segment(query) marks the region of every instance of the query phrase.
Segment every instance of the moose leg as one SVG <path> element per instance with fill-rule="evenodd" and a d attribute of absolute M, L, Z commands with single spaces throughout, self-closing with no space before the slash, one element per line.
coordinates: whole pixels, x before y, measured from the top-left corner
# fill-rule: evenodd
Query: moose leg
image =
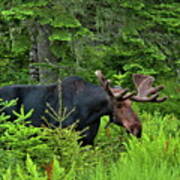
<path fill-rule="evenodd" d="M 90 145 L 94 145 L 94 140 L 97 134 L 99 127 L 100 123 L 100 119 L 99 119 L 94 122 L 96 123 L 94 123 L 87 127 L 89 128 L 83 132 L 82 135 L 83 136 L 81 140 L 80 138 L 81 146 Z"/>

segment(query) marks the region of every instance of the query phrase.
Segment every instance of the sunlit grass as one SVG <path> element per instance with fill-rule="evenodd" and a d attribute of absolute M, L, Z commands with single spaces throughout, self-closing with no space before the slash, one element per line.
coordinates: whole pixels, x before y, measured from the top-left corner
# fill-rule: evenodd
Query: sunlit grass
<path fill-rule="evenodd" d="M 6 172 L 0 175 L 5 180 L 18 180 L 24 178 L 23 180 L 36 179 L 47 180 L 47 169 L 45 170 L 38 159 L 42 160 L 47 154 L 52 153 L 55 160 L 51 159 L 49 166 L 48 178 L 52 180 L 57 180 L 61 179 L 70 180 L 144 180 L 180 180 L 180 120 L 173 115 L 162 115 L 158 111 L 152 114 L 144 112 L 139 115 L 143 124 L 143 131 L 142 138 L 138 139 L 132 136 L 126 134 L 124 130 L 115 125 L 111 125 L 108 130 L 103 128 L 108 121 L 107 117 L 103 117 L 101 128 L 96 140 L 95 147 L 90 147 L 80 148 L 75 139 L 73 141 L 74 136 L 74 132 L 68 131 L 66 135 L 70 136 L 65 141 L 65 136 L 61 139 L 58 140 L 59 136 L 54 135 L 49 139 L 52 141 L 40 142 L 46 144 L 48 152 L 46 154 L 45 149 L 38 148 L 39 154 L 36 153 L 35 159 L 33 153 L 29 151 L 28 159 L 19 160 L 18 164 L 14 167 L 11 166 L 6 170 L 2 168 L 8 167 L 8 161 L 1 165 L 2 172 Z M 9 133 L 8 137 L 19 138 L 14 131 L 15 135 Z M 12 159 L 17 159 L 16 154 L 11 153 Z M 1 155 L 5 155 L 5 151 L 1 148 Z M 20 147 L 17 152 L 22 152 Z M 53 155 L 53 149 L 56 148 L 56 150 Z M 28 129 L 28 131 L 33 131 L 33 129 Z M 14 152 L 18 150 L 15 147 Z M 22 147 L 22 149 L 25 154 L 25 150 Z M 25 132 L 22 128 L 21 132 Z M 65 133 L 64 129 L 61 133 Z M 23 127 L 27 130 L 28 127 Z M 31 147 L 36 146 L 32 144 Z M 57 142 L 53 143 L 56 139 Z M 50 166 L 54 163 L 54 166 Z M 12 146 L 12 151 L 14 146 Z"/>
<path fill-rule="evenodd" d="M 123 142 L 126 150 L 127 151 L 121 152 L 120 156 L 118 160 L 109 164 L 105 164 L 102 160 L 94 170 L 95 171 L 90 170 L 87 174 L 89 180 L 126 180 L 167 180 L 176 180 L 180 179 L 180 133 L 178 130 L 180 123 L 180 121 L 178 120 L 172 115 L 161 116 L 160 113 L 156 113 L 153 115 L 147 113 L 143 113 L 140 117 L 144 119 L 144 128 L 143 135 L 141 139 L 137 139 L 133 137 L 129 138 L 127 142 Z"/>

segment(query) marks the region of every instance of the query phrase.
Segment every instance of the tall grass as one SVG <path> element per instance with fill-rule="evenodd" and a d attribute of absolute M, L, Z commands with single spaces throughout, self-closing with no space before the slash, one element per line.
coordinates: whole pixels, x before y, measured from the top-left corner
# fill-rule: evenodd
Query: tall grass
<path fill-rule="evenodd" d="M 94 170 L 90 170 L 90 171 L 86 173 L 86 178 L 84 179 L 90 180 L 142 180 L 176 180 L 180 179 L 180 130 L 179 132 L 180 125 L 180 121 L 176 119 L 173 115 L 167 115 L 163 117 L 158 113 L 153 114 L 155 115 L 144 113 L 143 112 L 142 117 L 144 120 L 144 128 L 143 135 L 141 139 L 137 139 L 132 137 L 126 142 L 124 144 L 126 151 L 120 153 L 119 159 L 115 162 L 111 162 L 110 164 L 105 164 L 102 159 Z M 80 178 L 78 179 L 83 179 L 85 177 Z"/>
<path fill-rule="evenodd" d="M 141 139 L 138 139 L 132 136 L 127 135 L 124 130 L 114 125 L 110 125 L 108 134 L 104 127 L 107 121 L 107 118 L 102 119 L 102 123 L 99 134 L 98 134 L 95 147 L 85 147 L 81 148 L 77 142 L 79 136 L 73 131 L 66 129 L 61 130 L 61 129 L 54 130 L 48 129 L 40 129 L 32 127 L 28 127 L 18 122 L 13 123 L 5 121 L 4 115 L 0 116 L 1 123 L 0 154 L 1 158 L 0 169 L 0 179 L 7 180 L 18 180 L 20 179 L 27 180 L 110 180 L 180 180 L 180 120 L 173 115 L 162 115 L 158 111 L 152 114 L 144 112 L 139 115 L 143 122 L 143 134 Z"/>

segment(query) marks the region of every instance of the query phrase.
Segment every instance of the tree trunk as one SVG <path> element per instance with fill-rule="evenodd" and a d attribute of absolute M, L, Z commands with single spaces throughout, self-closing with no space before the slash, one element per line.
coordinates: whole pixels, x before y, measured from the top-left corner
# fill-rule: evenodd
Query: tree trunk
<path fill-rule="evenodd" d="M 39 62 L 44 63 L 48 62 L 53 64 L 57 63 L 57 59 L 53 56 L 50 50 L 50 40 L 49 42 L 48 38 L 50 34 L 50 27 L 47 25 L 43 25 L 45 26 L 38 25 L 37 27 L 38 31 L 37 46 L 37 50 L 38 58 Z M 40 82 L 45 84 L 48 83 L 53 82 L 58 80 L 58 74 L 55 70 L 45 67 L 41 66 L 39 70 L 40 72 Z"/>
<path fill-rule="evenodd" d="M 37 48 L 37 39 L 36 41 L 37 37 L 36 39 L 37 30 L 36 26 L 31 26 L 29 29 L 29 33 L 32 44 L 31 51 L 30 49 L 29 56 L 29 69 L 30 77 L 32 81 L 36 81 L 38 82 L 40 81 L 39 74 L 39 68 L 36 66 L 32 64 L 37 63 L 38 63 Z"/>
<path fill-rule="evenodd" d="M 53 64 L 57 63 L 57 59 L 53 56 L 50 50 L 50 42 L 48 39 L 48 38 L 50 34 L 50 27 L 46 25 L 41 25 L 38 24 L 34 25 L 29 29 L 32 43 L 32 47 L 30 53 L 30 71 L 31 79 L 40 81 L 41 84 L 45 84 L 54 82 L 58 80 L 58 75 L 57 71 L 51 68 L 48 68 L 48 62 L 49 64 Z M 38 68 L 34 66 L 31 65 L 34 63 L 47 63 L 47 66 L 41 66 L 41 64 Z"/>

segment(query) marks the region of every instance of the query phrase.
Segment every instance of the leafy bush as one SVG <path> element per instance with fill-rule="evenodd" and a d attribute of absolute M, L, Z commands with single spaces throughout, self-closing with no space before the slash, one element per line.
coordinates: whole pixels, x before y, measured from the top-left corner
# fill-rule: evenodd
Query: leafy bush
<path fill-rule="evenodd" d="M 81 172 L 85 168 L 89 168 L 96 164 L 97 162 L 96 158 L 100 155 L 100 152 L 93 150 L 88 146 L 84 147 L 80 147 L 78 141 L 81 137 L 79 132 L 75 132 L 73 126 L 63 129 L 59 128 L 37 127 L 30 126 L 28 121 L 24 121 L 31 116 L 32 112 L 24 113 L 24 109 L 22 106 L 20 113 L 14 112 L 17 117 L 13 122 L 9 120 L 10 116 L 8 116 L 3 113 L 0 114 L 0 156 L 1 160 L 0 165 L 0 173 L 2 176 L 9 167 L 10 169 L 5 173 L 9 174 L 19 173 L 19 171 L 22 171 L 22 173 L 27 172 L 28 169 L 19 170 L 24 166 L 25 160 L 28 154 L 39 170 L 43 172 L 50 166 L 55 156 L 58 162 L 60 161 L 63 169 L 64 167 L 64 172 L 61 176 L 66 176 L 69 172 L 76 171 Z M 3 108 L 9 107 L 10 105 L 14 105 L 14 100 L 9 102 L 1 103 L 1 105 L 6 105 Z M 17 166 L 15 165 L 18 164 L 17 169 L 11 168 Z"/>

